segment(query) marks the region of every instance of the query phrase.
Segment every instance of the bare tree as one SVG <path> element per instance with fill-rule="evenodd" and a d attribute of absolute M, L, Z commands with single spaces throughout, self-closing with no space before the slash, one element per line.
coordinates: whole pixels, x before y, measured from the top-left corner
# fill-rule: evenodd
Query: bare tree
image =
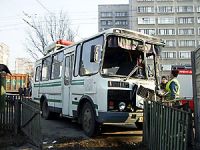
<path fill-rule="evenodd" d="M 70 26 L 70 22 L 66 14 L 65 14 L 61 11 L 57 17 L 57 15 L 52 13 L 49 15 L 42 18 L 34 18 L 29 16 L 30 19 L 31 17 L 31 21 L 30 22 L 24 19 L 23 20 L 28 24 L 30 28 L 28 32 L 27 33 L 26 44 L 26 48 L 27 50 L 31 55 L 34 59 L 38 59 L 39 55 L 45 55 L 45 50 L 44 52 L 45 47 L 51 43 L 56 41 L 60 39 L 71 40 L 69 41 L 74 41 L 74 40 L 76 33 L 77 32 L 74 32 Z M 28 15 L 24 13 L 26 16 Z"/>

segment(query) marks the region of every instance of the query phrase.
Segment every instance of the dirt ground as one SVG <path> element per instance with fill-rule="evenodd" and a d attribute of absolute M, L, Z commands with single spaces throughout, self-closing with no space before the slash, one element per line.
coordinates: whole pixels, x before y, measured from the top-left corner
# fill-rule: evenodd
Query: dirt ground
<path fill-rule="evenodd" d="M 43 145 L 43 149 L 57 149 L 62 150 L 66 149 L 73 150 L 130 150 L 147 150 L 145 146 L 141 143 L 136 143 L 129 139 L 125 137 L 126 138 L 121 139 L 121 137 L 119 138 L 115 138 L 115 140 L 112 139 L 114 138 L 104 137 L 106 138 L 98 137 L 90 139 L 80 138 L 70 138 L 62 137 L 60 138 L 55 140 L 50 143 L 46 143 Z"/>
<path fill-rule="evenodd" d="M 104 139 L 100 138 L 91 139 L 77 138 L 71 138 L 61 137 L 49 143 L 47 143 L 43 142 L 43 145 L 41 149 L 45 149 L 48 150 L 48 149 L 59 150 L 66 150 L 64 149 L 71 150 L 147 150 L 147 148 L 141 143 L 133 143 L 129 141 L 127 141 L 125 137 L 123 141 L 120 139 L 113 141 L 112 139 L 108 138 Z M 12 136 L 6 135 L 8 136 L 1 136 L 0 143 L 0 150 L 39 150 L 40 148 L 37 147 L 31 144 L 31 142 L 21 135 L 16 136 Z"/>
<path fill-rule="evenodd" d="M 41 149 L 66 150 L 64 149 L 71 150 L 130 150 L 147 150 L 146 146 L 142 144 L 142 131 L 136 129 L 131 127 L 125 128 L 114 126 L 108 126 L 102 127 L 102 133 L 94 138 L 90 138 L 85 135 L 81 128 L 78 124 L 66 119 L 60 118 L 55 120 L 41 120 L 43 141 Z M 21 134 L 15 135 L 11 132 L 7 133 L 0 133 L 0 150 L 35 150 L 40 149 L 32 144 L 30 140 L 25 136 Z"/>
<path fill-rule="evenodd" d="M 43 141 L 43 149 L 57 149 L 62 150 L 60 149 L 79 150 L 86 150 L 84 149 L 91 150 L 99 150 L 97 149 L 106 150 L 126 150 L 130 149 L 132 150 L 136 149 L 145 150 L 145 146 L 141 143 L 142 141 L 142 132 L 141 130 L 137 130 L 135 126 L 128 127 L 128 126 L 125 128 L 121 126 L 103 126 L 101 129 L 101 134 L 93 138 L 90 138 L 85 135 L 80 125 L 79 126 L 76 122 L 72 122 L 70 119 L 62 118 L 58 118 L 60 119 L 52 120 L 43 120 L 41 121 L 43 125 L 42 127 Z"/>

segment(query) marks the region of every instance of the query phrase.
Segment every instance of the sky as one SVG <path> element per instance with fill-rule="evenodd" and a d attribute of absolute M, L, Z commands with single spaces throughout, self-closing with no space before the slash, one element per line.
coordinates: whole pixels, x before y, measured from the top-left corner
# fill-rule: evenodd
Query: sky
<path fill-rule="evenodd" d="M 22 19 L 27 19 L 23 12 L 31 16 L 42 17 L 49 14 L 49 12 L 59 13 L 61 10 L 67 14 L 71 24 L 72 29 L 78 30 L 78 35 L 76 38 L 76 42 L 80 39 L 86 38 L 98 33 L 98 4 L 128 4 L 128 0 L 0 0 L 0 7 L 1 5 L 0 14 L 0 43 L 2 42 L 9 46 L 10 51 L 10 55 L 9 68 L 14 69 L 15 58 L 21 57 L 25 57 L 30 59 L 30 60 L 34 61 L 28 53 L 27 53 L 25 45 L 25 39 L 27 36 L 27 31 L 29 27 Z"/>

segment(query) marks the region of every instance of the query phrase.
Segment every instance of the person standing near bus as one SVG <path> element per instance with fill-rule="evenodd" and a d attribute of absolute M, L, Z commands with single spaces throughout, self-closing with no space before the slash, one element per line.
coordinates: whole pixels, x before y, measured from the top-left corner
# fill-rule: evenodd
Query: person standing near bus
<path fill-rule="evenodd" d="M 168 100 L 173 100 L 179 98 L 180 90 L 180 85 L 178 79 L 177 81 L 177 77 L 179 72 L 178 70 L 172 70 L 171 73 L 169 82 L 166 84 L 166 88 L 165 89 L 167 93 L 165 98 Z"/>
<path fill-rule="evenodd" d="M 165 90 L 166 86 L 166 85 L 168 81 L 166 76 L 162 76 L 161 80 L 160 87 L 161 90 Z"/>

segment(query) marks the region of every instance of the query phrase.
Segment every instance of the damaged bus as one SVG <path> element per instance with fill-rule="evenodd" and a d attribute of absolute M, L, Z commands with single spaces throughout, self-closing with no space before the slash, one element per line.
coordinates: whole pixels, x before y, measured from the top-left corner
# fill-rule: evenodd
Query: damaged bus
<path fill-rule="evenodd" d="M 81 124 L 86 135 L 91 136 L 95 135 L 101 125 L 108 124 L 136 124 L 139 128 L 142 124 L 143 120 L 143 113 L 141 110 L 143 107 L 143 100 L 146 98 L 156 99 L 155 92 L 158 85 L 158 59 L 159 53 L 164 45 L 163 41 L 161 39 L 130 30 L 116 28 L 112 28 L 80 42 L 69 45 L 68 46 L 62 45 L 62 42 L 57 43 L 53 50 L 47 50 L 48 54 L 44 57 L 36 62 L 35 67 L 33 90 L 32 98 L 40 103 L 42 115 L 45 119 L 49 119 L 53 113 L 56 113 L 69 118 L 75 119 Z"/>

